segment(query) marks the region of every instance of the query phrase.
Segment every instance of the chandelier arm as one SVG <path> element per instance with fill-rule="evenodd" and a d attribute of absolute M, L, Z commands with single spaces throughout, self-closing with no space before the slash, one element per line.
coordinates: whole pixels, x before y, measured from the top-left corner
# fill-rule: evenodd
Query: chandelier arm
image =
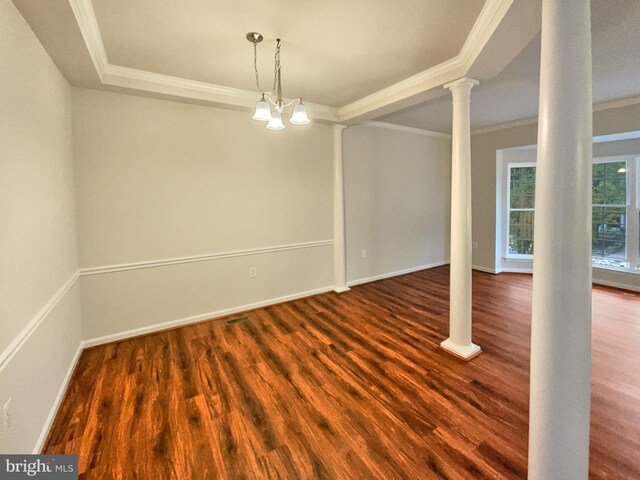
<path fill-rule="evenodd" d="M 283 107 L 284 108 L 286 108 L 299 101 L 299 99 L 294 99 L 289 102 L 284 104 Z"/>

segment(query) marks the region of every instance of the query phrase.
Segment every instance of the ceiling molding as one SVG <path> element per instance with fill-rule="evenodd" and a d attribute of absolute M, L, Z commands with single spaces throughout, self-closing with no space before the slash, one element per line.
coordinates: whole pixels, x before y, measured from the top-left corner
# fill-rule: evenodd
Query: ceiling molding
<path fill-rule="evenodd" d="M 412 96 L 439 86 L 465 76 L 512 4 L 514 0 L 487 0 L 474 24 L 468 37 L 459 54 L 455 57 L 431 68 L 349 104 L 339 108 L 339 116 L 341 121 L 346 121 L 369 113 L 392 103 L 398 102 Z"/>
<path fill-rule="evenodd" d="M 339 118 L 343 121 L 347 121 L 371 112 L 390 104 L 439 86 L 445 83 L 451 78 L 464 76 L 465 72 L 460 58 L 457 56 L 438 65 L 360 99 L 338 109 Z"/>
<path fill-rule="evenodd" d="M 218 106 L 230 106 L 249 111 L 254 108 L 258 96 L 256 92 L 175 77 L 137 69 L 109 64 L 106 64 L 101 79 L 103 84 L 120 87 L 209 102 Z M 324 121 L 335 122 L 339 119 L 335 108 L 309 102 L 305 102 L 313 117 Z M 287 103 L 293 99 L 285 99 Z"/>
<path fill-rule="evenodd" d="M 471 130 L 471 135 L 483 134 L 495 131 L 518 127 L 537 123 L 539 117 L 530 117 L 523 119 L 516 120 L 500 123 L 492 125 Z"/>
<path fill-rule="evenodd" d="M 69 0 L 69 2 L 84 40 L 86 46 L 100 79 L 102 80 L 105 67 L 109 64 L 106 52 L 99 29 L 91 0 Z"/>
<path fill-rule="evenodd" d="M 445 139 L 450 139 L 453 137 L 449 134 L 418 128 L 412 127 L 390 123 L 377 121 L 369 121 L 362 124 L 362 125 L 393 130 L 422 135 Z"/>
<path fill-rule="evenodd" d="M 487 0 L 469 34 L 458 56 L 468 72 L 486 44 L 489 40 L 511 6 L 514 0 Z"/>
<path fill-rule="evenodd" d="M 68 0 L 71 6 L 85 43 L 101 82 L 106 85 L 157 93 L 172 96 L 210 102 L 218 106 L 230 106 L 248 110 L 253 108 L 258 97 L 256 92 L 186 79 L 112 64 L 108 60 L 91 0 Z M 309 110 L 316 119 L 332 122 L 338 121 L 337 109 L 323 105 L 305 102 Z"/>
<path fill-rule="evenodd" d="M 85 43 L 101 82 L 106 85 L 210 102 L 218 106 L 228 106 L 249 110 L 254 106 L 258 94 L 256 92 L 186 79 L 110 64 L 107 55 L 91 0 L 68 0 L 71 6 Z M 465 75 L 495 30 L 514 0 L 487 0 L 459 54 L 455 57 L 386 88 L 339 108 L 317 104 L 306 103 L 315 118 L 330 122 L 344 122 L 374 112 L 379 109 L 440 86 Z"/>
<path fill-rule="evenodd" d="M 599 103 L 594 105 L 593 110 L 596 111 L 605 110 L 640 104 L 640 96 L 633 97 L 629 97 L 608 101 Z"/>
<path fill-rule="evenodd" d="M 538 117 L 536 116 L 492 125 L 471 130 L 472 135 L 480 134 L 522 126 L 538 123 Z M 598 103 L 593 105 L 593 112 L 618 108 L 640 104 L 640 96 L 634 96 Z"/>

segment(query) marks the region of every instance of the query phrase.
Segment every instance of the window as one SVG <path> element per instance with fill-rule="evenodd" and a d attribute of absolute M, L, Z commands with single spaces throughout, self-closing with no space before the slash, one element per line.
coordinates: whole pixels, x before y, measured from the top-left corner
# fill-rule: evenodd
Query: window
<path fill-rule="evenodd" d="M 637 272 L 640 266 L 640 157 L 610 157 L 594 159 L 592 193 L 592 258 L 594 266 L 609 268 L 629 269 Z M 533 233 L 535 205 L 535 163 L 513 163 L 507 165 L 507 197 L 506 228 L 507 232 L 505 257 L 515 259 L 531 259 L 534 251 Z"/>
<path fill-rule="evenodd" d="M 629 265 L 627 261 L 627 245 L 626 241 L 627 235 L 627 209 L 628 205 L 627 186 L 627 161 L 612 161 L 593 163 L 593 177 L 592 200 L 593 207 L 592 218 L 592 248 L 593 264 L 627 268 Z"/>
<path fill-rule="evenodd" d="M 508 221 L 509 225 L 508 234 L 508 255 L 533 255 L 533 233 L 535 198 L 535 174 L 536 170 L 534 166 L 514 166 L 509 167 L 509 206 Z"/>

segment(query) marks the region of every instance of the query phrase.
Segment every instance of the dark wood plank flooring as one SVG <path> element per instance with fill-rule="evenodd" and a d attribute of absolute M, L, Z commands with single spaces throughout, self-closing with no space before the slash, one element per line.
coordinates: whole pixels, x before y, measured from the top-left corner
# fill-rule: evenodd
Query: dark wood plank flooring
<path fill-rule="evenodd" d="M 78 453 L 82 479 L 275 479 L 280 478 L 331 479 L 526 479 L 527 449 L 531 276 L 514 274 L 492 275 L 474 272 L 474 338 L 484 352 L 470 363 L 461 362 L 437 347 L 448 334 L 448 267 L 442 267 L 355 287 L 341 296 L 331 293 L 252 311 L 247 322 L 227 326 L 223 318 L 89 349 L 84 351 L 43 450 L 48 453 Z M 595 286 L 593 332 L 593 384 L 590 479 L 640 479 L 640 294 Z"/>

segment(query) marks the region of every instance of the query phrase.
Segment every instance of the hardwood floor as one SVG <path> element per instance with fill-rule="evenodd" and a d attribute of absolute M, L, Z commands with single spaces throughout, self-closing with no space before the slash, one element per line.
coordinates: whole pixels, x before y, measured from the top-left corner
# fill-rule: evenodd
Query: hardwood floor
<path fill-rule="evenodd" d="M 220 319 L 88 349 L 83 354 L 46 443 L 45 453 L 79 453 L 81 479 L 238 479 L 242 478 L 485 479 L 526 479 L 527 451 L 531 276 L 515 274 L 492 275 L 474 272 L 474 338 L 484 352 L 470 363 L 461 362 L 437 347 L 448 331 L 448 267 L 441 267 L 356 287 L 346 294 L 326 294 L 248 312 L 248 321 L 228 326 Z M 593 353 L 593 387 L 590 479 L 640 479 L 640 295 L 601 287 L 594 288 Z"/>

